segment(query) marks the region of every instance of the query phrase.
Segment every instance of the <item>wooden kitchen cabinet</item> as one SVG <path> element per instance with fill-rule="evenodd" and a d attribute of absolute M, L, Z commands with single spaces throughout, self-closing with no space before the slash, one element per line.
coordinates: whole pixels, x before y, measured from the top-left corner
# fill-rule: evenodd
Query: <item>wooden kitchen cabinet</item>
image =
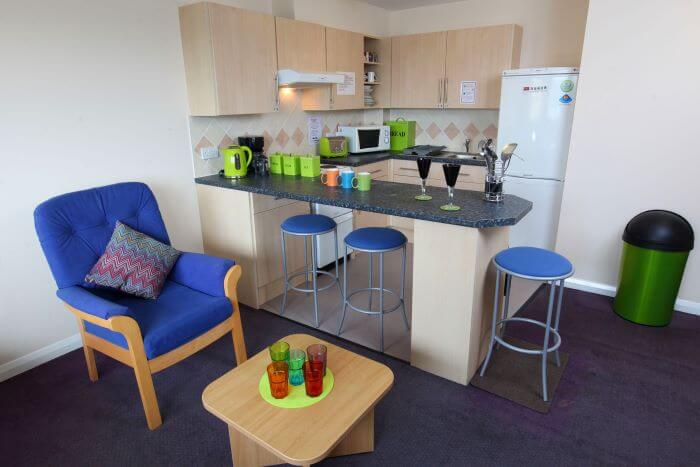
<path fill-rule="evenodd" d="M 353 72 L 355 77 L 354 94 L 350 95 L 339 95 L 337 85 L 325 86 L 312 89 L 305 89 L 302 94 L 302 110 L 339 110 L 360 109 L 364 108 L 363 82 L 364 72 L 363 56 L 364 48 L 364 36 L 358 33 L 332 28 L 325 28 L 326 46 L 326 71 L 330 73 L 337 72 Z"/>
<path fill-rule="evenodd" d="M 248 114 L 272 112 L 278 110 L 278 92 L 276 79 L 277 63 L 275 32 L 275 20 L 273 16 L 213 3 L 204 2 L 180 7 L 180 23 L 190 115 L 201 116 Z"/>
<path fill-rule="evenodd" d="M 385 227 L 389 225 L 389 216 L 385 214 L 369 212 L 367 211 L 354 210 L 354 222 L 353 224 L 355 229 L 366 227 Z M 355 173 L 368 172 L 371 174 L 372 181 L 390 181 L 391 175 L 390 166 L 390 161 L 386 160 L 356 167 Z"/>
<path fill-rule="evenodd" d="M 290 69 L 308 72 L 326 72 L 326 28 L 322 25 L 294 20 L 281 17 L 276 17 L 277 64 L 279 69 Z"/>
<path fill-rule="evenodd" d="M 393 37 L 391 45 L 391 108 L 441 108 L 442 103 L 443 81 L 445 74 L 446 40 L 447 32 L 428 33 Z"/>
<path fill-rule="evenodd" d="M 495 109 L 499 108 L 502 70 L 519 68 L 521 50 L 522 28 L 514 24 L 453 30 L 447 32 L 447 40 L 445 70 L 445 91 L 444 107 L 449 108 L 478 108 Z M 460 102 L 460 87 L 462 81 L 476 81 L 476 98 L 474 104 L 464 104 Z"/>

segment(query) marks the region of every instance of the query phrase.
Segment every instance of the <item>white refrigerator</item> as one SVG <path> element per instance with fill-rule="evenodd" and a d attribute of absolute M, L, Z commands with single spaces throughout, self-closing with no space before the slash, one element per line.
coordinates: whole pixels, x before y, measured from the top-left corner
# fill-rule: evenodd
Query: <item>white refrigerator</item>
<path fill-rule="evenodd" d="M 553 250 L 555 246 L 565 175 L 576 96 L 579 69 L 558 67 L 509 70 L 503 72 L 498 131 L 498 149 L 509 143 L 518 143 L 515 154 L 511 159 L 504 183 L 504 192 L 524 198 L 533 202 L 533 209 L 517 224 L 510 229 L 510 246 L 535 246 Z"/>

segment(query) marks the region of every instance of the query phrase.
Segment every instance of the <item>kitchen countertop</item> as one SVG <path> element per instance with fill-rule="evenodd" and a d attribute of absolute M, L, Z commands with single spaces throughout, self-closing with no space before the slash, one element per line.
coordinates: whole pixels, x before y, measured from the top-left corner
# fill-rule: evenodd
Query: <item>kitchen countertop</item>
<path fill-rule="evenodd" d="M 399 152 L 383 151 L 385 152 L 377 152 L 361 154 L 351 154 L 347 156 L 333 158 L 321 157 L 321 164 L 326 164 L 342 166 L 349 166 L 356 167 L 386 160 L 394 159 L 403 160 L 415 160 L 418 156 L 403 154 L 403 151 Z M 457 159 L 449 156 L 453 152 L 444 151 L 445 156 L 430 156 L 432 161 L 438 163 L 451 163 L 463 165 L 485 166 L 484 160 L 462 159 Z"/>
<path fill-rule="evenodd" d="M 403 217 L 474 228 L 482 228 L 508 226 L 518 223 L 532 208 L 531 202 L 513 195 L 506 195 L 503 203 L 492 203 L 484 201 L 482 192 L 455 189 L 454 202 L 463 209 L 451 212 L 439 210 L 439 206 L 447 203 L 447 187 L 428 187 L 426 192 L 434 197 L 429 201 L 417 201 L 413 197 L 421 192 L 417 185 L 372 180 L 372 189 L 366 192 L 325 186 L 316 178 L 309 178 L 278 175 L 271 175 L 267 177 L 248 177 L 236 180 L 227 179 L 216 175 L 195 178 L 196 183 L 220 188 L 237 190 L 278 197 L 342 207 Z"/>

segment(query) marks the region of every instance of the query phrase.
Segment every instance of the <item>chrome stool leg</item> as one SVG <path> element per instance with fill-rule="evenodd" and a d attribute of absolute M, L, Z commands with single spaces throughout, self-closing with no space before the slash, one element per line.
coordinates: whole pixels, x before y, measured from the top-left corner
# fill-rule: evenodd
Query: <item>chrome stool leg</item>
<path fill-rule="evenodd" d="M 402 253 L 402 266 L 401 287 L 401 291 L 400 298 L 405 326 L 407 331 L 410 330 L 410 326 L 407 317 L 405 303 L 405 279 L 406 265 L 406 261 L 407 249 L 405 244 Z"/>
<path fill-rule="evenodd" d="M 339 274 L 340 276 L 338 257 L 338 239 L 337 228 L 333 230 L 334 235 L 335 257 L 335 280 L 338 287 L 341 298 L 344 302 L 344 293 L 340 284 Z M 347 260 L 347 254 L 344 258 L 344 264 Z"/>
<path fill-rule="evenodd" d="M 284 288 L 280 316 L 284 315 L 286 305 L 288 289 L 289 284 L 288 279 L 287 265 L 286 258 L 286 254 L 285 235 L 284 230 L 281 230 L 281 236 L 282 258 L 283 263 L 284 283 Z"/>
<path fill-rule="evenodd" d="M 305 263 L 305 269 L 304 280 L 305 288 L 308 288 L 309 284 L 309 274 L 308 253 L 308 236 L 303 236 L 304 241 Z M 311 237 L 313 243 L 313 237 Z"/>
<path fill-rule="evenodd" d="M 379 252 L 379 301 L 380 323 L 380 351 L 384 353 L 384 303 L 383 296 L 384 298 L 383 290 L 384 292 L 383 283 L 383 252 Z"/>
<path fill-rule="evenodd" d="M 502 313 L 502 320 L 506 320 L 508 318 L 509 302 L 509 298 L 511 287 L 512 276 L 506 273 L 504 276 L 504 299 Z M 506 326 L 506 322 L 503 322 L 501 332 L 501 337 L 505 339 Z M 500 344 L 497 342 L 495 347 L 500 348 Z"/>
<path fill-rule="evenodd" d="M 312 254 L 311 262 L 312 264 L 312 275 L 313 293 L 314 305 L 315 327 L 317 328 L 319 327 L 318 306 L 318 298 L 317 275 L 316 246 L 316 242 L 312 240 L 311 246 Z"/>
<path fill-rule="evenodd" d="M 553 329 L 558 332 L 563 296 L 564 283 L 564 279 L 559 280 L 559 291 L 557 301 L 557 307 L 555 320 Z M 559 351 L 558 348 L 555 352 L 555 362 L 558 368 L 560 366 L 560 358 Z"/>
<path fill-rule="evenodd" d="M 339 336 L 341 332 L 345 317 L 346 313 L 347 303 L 348 303 L 347 298 L 347 266 L 348 248 L 345 244 L 345 253 L 343 265 L 343 289 L 342 293 L 343 303 L 343 308 L 341 321 L 338 330 L 337 335 Z"/>
<path fill-rule="evenodd" d="M 373 291 L 371 290 L 373 285 L 373 255 L 370 251 L 369 256 L 369 300 L 368 309 L 371 310 L 372 308 L 372 299 Z"/>
<path fill-rule="evenodd" d="M 490 339 L 489 348 L 487 355 L 483 364 L 480 372 L 480 376 L 483 377 L 489 364 L 493 351 L 495 340 L 496 328 L 498 312 L 498 308 L 500 295 L 500 285 L 501 271 L 497 269 L 496 274 L 495 291 L 493 311 L 491 331 Z"/>
<path fill-rule="evenodd" d="M 543 399 L 546 403 L 548 400 L 547 377 L 547 366 L 549 342 L 550 327 L 551 323 L 554 301 L 555 289 L 554 282 L 550 282 L 550 290 L 548 303 L 547 318 L 545 329 L 545 334 L 542 355 L 542 389 Z"/>

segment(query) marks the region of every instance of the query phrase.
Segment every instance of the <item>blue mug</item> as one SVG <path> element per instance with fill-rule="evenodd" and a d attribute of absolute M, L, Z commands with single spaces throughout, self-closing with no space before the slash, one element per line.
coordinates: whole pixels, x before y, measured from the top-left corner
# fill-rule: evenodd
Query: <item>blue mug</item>
<path fill-rule="evenodd" d="M 350 189 L 357 187 L 357 180 L 355 174 L 352 170 L 345 170 L 340 173 L 339 180 L 341 188 Z"/>

